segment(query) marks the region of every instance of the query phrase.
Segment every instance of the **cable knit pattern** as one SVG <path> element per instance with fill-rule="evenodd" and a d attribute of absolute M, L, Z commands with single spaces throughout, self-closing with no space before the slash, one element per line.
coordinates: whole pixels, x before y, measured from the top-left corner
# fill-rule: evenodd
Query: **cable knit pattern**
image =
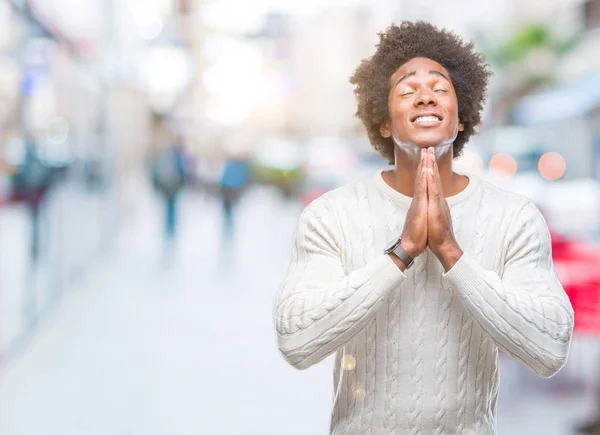
<path fill-rule="evenodd" d="M 398 342 L 394 337 L 399 327 L 400 313 L 400 306 L 401 292 L 391 292 L 388 299 L 387 326 L 386 336 L 388 337 L 387 342 L 386 356 L 388 363 L 385 371 L 386 377 L 384 411 L 384 424 L 389 435 L 394 435 L 396 426 L 395 422 L 396 416 L 397 397 L 399 393 L 398 379 L 394 374 L 398 372 L 400 356 Z M 384 202 L 385 231 L 394 234 L 399 232 L 403 226 L 399 218 L 402 214 L 397 204 L 392 200 L 386 197 L 382 192 L 378 191 L 379 196 Z"/>
<path fill-rule="evenodd" d="M 398 328 L 400 312 L 399 302 L 400 294 L 391 294 L 389 300 L 388 316 L 387 347 L 386 381 L 385 392 L 387 399 L 384 404 L 385 412 L 385 424 L 390 435 L 394 435 L 395 429 L 396 399 L 399 393 L 398 377 L 394 374 L 398 373 L 399 365 L 399 350 L 397 340 L 393 339 L 394 335 Z"/>
<path fill-rule="evenodd" d="M 485 335 L 480 344 L 476 368 L 476 377 L 475 381 L 476 395 L 475 404 L 476 402 L 475 414 L 478 419 L 477 426 L 478 431 L 480 431 L 482 421 L 484 401 L 484 378 L 489 340 Z"/>
<path fill-rule="evenodd" d="M 355 369 L 346 373 L 346 392 L 344 400 L 346 401 L 348 433 L 354 433 L 353 425 L 360 416 L 360 414 L 356 412 L 356 397 L 355 392 L 356 384 L 355 377 L 356 371 Z M 349 355 L 357 357 L 361 357 L 358 353 L 356 347 L 357 343 L 353 343 L 349 346 Z"/>
<path fill-rule="evenodd" d="M 352 359 L 340 358 L 335 366 L 335 401 L 330 432 L 339 435 L 433 433 L 495 434 L 498 385 L 498 348 L 503 350 L 544 378 L 554 374 L 566 363 L 573 326 L 573 310 L 552 265 L 549 233 L 545 220 L 533 203 L 522 195 L 506 192 L 469 173 L 470 182 L 465 190 L 447 199 L 452 216 L 456 239 L 464 254 L 447 273 L 429 250 L 416 259 L 415 265 L 404 273 L 382 252 L 385 246 L 400 234 L 411 200 L 388 186 L 378 171 L 330 192 L 313 201 L 301 214 L 295 233 L 290 265 L 274 303 L 273 314 L 279 349 L 286 360 L 299 369 L 304 369 L 337 352 Z"/>
<path fill-rule="evenodd" d="M 467 385 L 468 363 L 471 346 L 471 338 L 473 325 L 473 321 L 469 319 L 468 316 L 463 316 L 463 324 L 460 336 L 458 372 L 457 385 L 457 400 L 458 404 L 457 411 L 457 418 L 458 424 L 457 429 L 457 433 L 463 433 L 466 426 L 467 394 Z"/>
<path fill-rule="evenodd" d="M 482 258 L 484 254 L 484 250 L 486 238 L 485 236 L 489 230 L 489 225 L 491 221 L 491 215 L 485 211 L 487 207 L 493 207 L 493 191 L 482 189 L 481 196 L 478 209 L 476 223 L 476 229 L 473 244 L 473 255 L 477 258 Z M 476 407 L 477 425 L 478 431 L 481 431 L 482 411 L 484 406 L 483 387 L 483 378 L 485 367 L 485 363 L 484 359 L 488 340 L 486 336 L 480 343 L 476 371 L 475 387 L 476 389 L 476 397 L 475 401 Z"/>
<path fill-rule="evenodd" d="M 411 352 L 412 363 L 411 368 L 411 384 L 412 390 L 410 403 L 411 433 L 415 435 L 419 434 L 421 430 L 421 422 L 423 386 L 423 358 L 424 328 L 425 312 L 424 308 L 426 296 L 427 275 L 426 271 L 428 252 L 425 252 L 423 257 L 419 258 L 416 264 L 417 271 L 415 272 L 414 289 L 413 293 L 414 297 L 413 324 L 413 328 Z"/>
<path fill-rule="evenodd" d="M 492 358 L 488 362 L 492 364 L 492 373 L 491 377 L 492 383 L 492 387 L 491 391 L 493 395 L 492 401 L 496 404 L 498 393 L 499 378 L 498 373 L 498 351 L 496 347 L 492 353 Z M 491 409 L 493 413 L 489 416 L 494 428 L 496 425 L 496 414 L 495 416 L 496 409 L 494 405 Z"/>
<path fill-rule="evenodd" d="M 491 221 L 491 216 L 489 212 L 486 212 L 485 208 L 493 205 L 488 203 L 487 199 L 493 195 L 492 191 L 482 190 L 481 194 L 481 198 L 477 212 L 476 233 L 475 235 L 473 255 L 478 258 L 482 256 L 485 244 L 485 236 L 488 230 L 488 227 Z"/>
<path fill-rule="evenodd" d="M 466 204 L 464 201 L 457 204 L 453 207 L 452 212 L 453 227 L 455 236 L 457 239 L 461 237 L 462 229 L 460 225 L 465 209 Z"/>
<path fill-rule="evenodd" d="M 529 365 L 540 376 L 550 377 L 564 364 L 572 333 L 573 319 L 572 307 L 558 280 L 552 266 L 550 237 L 544 218 L 536 207 L 529 201 L 523 201 L 513 217 L 513 224 L 507 236 L 509 240 L 503 277 L 482 268 L 472 256 L 465 254 L 445 277 L 452 285 L 462 288 L 460 293 L 462 301 L 479 323 L 495 337 L 498 345 L 512 355 Z"/>
<path fill-rule="evenodd" d="M 375 383 L 376 367 L 375 353 L 376 347 L 376 323 L 374 319 L 366 328 L 366 346 L 367 350 L 366 367 L 367 369 L 365 387 L 365 396 L 363 417 L 361 427 L 366 428 L 365 434 L 370 435 L 371 433 L 372 425 L 370 424 L 372 416 L 374 400 L 376 381 Z"/>
<path fill-rule="evenodd" d="M 446 410 L 446 390 L 445 386 L 447 375 L 447 357 L 448 349 L 447 349 L 452 297 L 452 289 L 448 288 L 441 291 L 437 322 L 437 334 L 439 338 L 436 347 L 436 355 L 437 357 L 434 376 L 435 376 L 435 391 L 437 391 L 436 400 L 435 429 L 435 434 L 443 435 L 445 430 L 444 421 Z"/>

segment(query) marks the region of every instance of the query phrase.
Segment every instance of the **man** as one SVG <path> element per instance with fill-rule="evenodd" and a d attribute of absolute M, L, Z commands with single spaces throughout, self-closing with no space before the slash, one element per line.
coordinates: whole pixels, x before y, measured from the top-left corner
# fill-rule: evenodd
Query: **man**
<path fill-rule="evenodd" d="M 553 268 L 548 227 L 537 207 L 528 198 L 501 190 L 473 175 L 453 173 L 452 164 L 479 123 L 489 75 L 483 57 L 456 35 L 423 22 L 405 22 L 382 33 L 375 54 L 362 62 L 351 79 L 358 101 L 358 115 L 365 126 L 373 146 L 395 166 L 391 171 L 381 170 L 325 194 L 306 207 L 299 220 L 290 267 L 274 304 L 274 315 L 279 349 L 288 362 L 302 370 L 335 353 L 334 389 L 331 434 L 496 434 L 496 409 L 498 390 L 498 348 L 503 350 L 542 377 L 554 376 L 566 362 L 573 328 L 573 310 Z"/>

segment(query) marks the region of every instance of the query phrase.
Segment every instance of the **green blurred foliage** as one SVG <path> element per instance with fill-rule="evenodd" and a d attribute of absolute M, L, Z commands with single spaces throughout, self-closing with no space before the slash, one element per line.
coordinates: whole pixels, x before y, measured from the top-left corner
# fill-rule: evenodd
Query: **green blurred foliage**
<path fill-rule="evenodd" d="M 262 165 L 255 163 L 251 163 L 251 173 L 253 182 L 258 184 L 273 185 L 277 187 L 286 195 L 290 195 L 297 194 L 304 181 L 305 175 L 300 165 L 292 170 L 286 170 Z"/>
<path fill-rule="evenodd" d="M 499 90 L 494 97 L 494 122 L 501 124 L 509 122 L 508 115 L 514 102 L 523 96 L 535 92 L 541 88 L 554 82 L 556 77 L 555 72 L 562 61 L 583 39 L 584 33 L 579 31 L 567 36 L 562 35 L 553 28 L 551 23 L 529 23 L 515 28 L 513 32 L 503 39 L 482 30 L 475 38 L 480 49 L 486 56 L 487 60 L 499 79 Z M 540 60 L 541 64 L 533 63 Z"/>
<path fill-rule="evenodd" d="M 499 43 L 486 36 L 486 32 L 480 32 L 477 38 L 481 45 L 489 61 L 496 66 L 502 68 L 514 63 L 524 62 L 533 50 L 542 49 L 549 49 L 559 58 L 563 55 L 569 53 L 582 40 L 582 33 L 577 33 L 568 37 L 558 37 L 552 29 L 550 25 L 545 23 L 532 23 L 523 26 L 517 29 L 507 38 Z"/>

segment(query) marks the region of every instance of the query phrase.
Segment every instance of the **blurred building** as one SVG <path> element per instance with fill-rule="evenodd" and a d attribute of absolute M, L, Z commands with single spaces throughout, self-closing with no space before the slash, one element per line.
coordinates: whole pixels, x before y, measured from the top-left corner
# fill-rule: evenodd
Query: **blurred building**
<path fill-rule="evenodd" d="M 600 180 L 600 79 L 600 62 L 597 55 L 597 48 L 600 43 L 600 0 L 570 2 L 560 11 L 571 18 L 570 24 L 577 29 L 579 39 L 576 45 L 562 56 L 559 62 L 555 63 L 553 80 L 516 101 L 510 112 L 511 121 L 526 135 L 530 138 L 530 143 L 544 151 L 554 151 L 563 155 L 567 163 L 566 179 L 595 177 Z"/>
<path fill-rule="evenodd" d="M 361 59 L 371 54 L 374 33 L 369 22 L 370 15 L 369 10 L 363 7 L 355 8 L 331 7 L 297 21 L 292 28 L 289 59 L 292 76 L 292 92 L 287 101 L 287 113 L 289 130 L 305 135 L 329 135 L 346 136 L 357 131 L 358 120 L 354 118 L 356 107 L 351 85 L 348 80 L 359 63 Z"/>
<path fill-rule="evenodd" d="M 182 12 L 189 6 L 184 2 L 95 0 L 84 3 L 66 0 L 51 2 L 39 1 L 1 0 L 0 5 L 0 24 L 4 30 L 0 39 L 0 132 L 2 147 L 2 190 L 0 264 L 2 271 L 0 316 L 3 320 L 0 351 L 10 358 L 34 327 L 110 244 L 136 207 L 143 175 L 145 154 L 150 141 L 149 130 L 152 113 L 173 111 L 177 100 L 188 84 L 187 51 L 181 47 Z M 15 194 L 14 173 L 20 171 L 32 149 L 42 164 L 62 176 L 53 178 L 52 186 L 41 202 L 39 230 L 33 231 L 24 201 Z M 27 247 L 39 236 L 39 257 L 30 258 Z"/>

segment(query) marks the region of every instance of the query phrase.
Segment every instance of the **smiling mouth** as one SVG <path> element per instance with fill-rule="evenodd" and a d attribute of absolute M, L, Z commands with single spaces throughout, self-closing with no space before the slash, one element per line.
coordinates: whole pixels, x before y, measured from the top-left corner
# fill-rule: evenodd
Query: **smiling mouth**
<path fill-rule="evenodd" d="M 436 115 L 421 115 L 423 116 L 419 116 L 412 121 L 413 123 L 421 125 L 433 125 L 438 123 L 441 122 L 441 117 L 440 117 Z"/>

